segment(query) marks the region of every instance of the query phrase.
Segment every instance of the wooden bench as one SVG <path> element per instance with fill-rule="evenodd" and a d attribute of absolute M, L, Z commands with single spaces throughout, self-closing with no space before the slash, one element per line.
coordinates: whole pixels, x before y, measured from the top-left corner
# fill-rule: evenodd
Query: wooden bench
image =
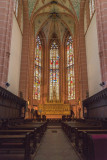
<path fill-rule="evenodd" d="M 19 135 L 0 135 L 0 159 L 4 159 L 2 160 L 8 159 L 6 160 L 10 159 L 13 160 L 12 158 L 13 154 L 17 154 L 15 153 L 19 151 L 18 155 L 19 153 L 21 156 L 19 160 L 31 160 L 30 151 L 31 150 L 30 146 L 31 134 L 29 133 L 25 133 L 27 134 Z M 21 150 L 21 155 L 20 153 Z M 6 156 L 7 154 L 7 158 Z"/>
<path fill-rule="evenodd" d="M 73 137 L 75 141 L 75 144 L 76 148 L 79 152 L 83 153 L 86 157 L 89 157 L 88 150 L 89 150 L 88 147 L 88 138 L 87 138 L 88 136 L 86 135 L 96 135 L 101 134 L 106 135 L 107 133 L 107 127 L 103 127 L 105 126 L 101 124 L 99 120 L 98 122 L 96 121 L 84 121 L 84 123 L 81 121 L 77 121 L 79 122 L 75 121 L 73 122 L 72 120 L 71 122 L 67 123 L 69 122 L 62 122 L 62 127 L 65 132 L 71 141 L 72 141 Z M 90 160 L 92 159 L 87 159 Z M 102 160 L 101 158 L 100 160 Z M 104 160 L 106 160 L 105 158 Z"/>
<path fill-rule="evenodd" d="M 106 160 L 107 158 L 107 134 L 88 134 L 88 151 L 87 160 Z"/>
<path fill-rule="evenodd" d="M 93 129 L 100 129 L 103 127 L 99 125 L 98 126 L 94 125 L 87 125 L 87 123 L 83 124 L 85 123 L 79 123 L 81 122 L 77 123 L 79 122 L 75 122 L 73 123 L 69 124 L 71 123 L 66 124 L 68 123 L 63 123 L 62 126 L 63 129 L 71 141 L 72 141 L 72 138 L 75 132 L 75 130 L 76 128 L 81 129 L 88 129 L 86 130 Z"/>
<path fill-rule="evenodd" d="M 36 129 L 34 130 L 0 130 L 0 135 L 21 135 L 25 134 L 30 133 L 31 140 L 32 144 L 32 149 L 31 150 L 32 154 L 36 149 L 37 145 L 37 130 Z"/>
<path fill-rule="evenodd" d="M 8 129 L 2 130 L 0 130 L 0 150 L 5 153 L 6 151 L 6 154 L 0 154 L 0 159 L 7 160 L 16 160 L 15 156 L 15 154 L 8 154 L 13 152 L 18 152 L 20 150 L 24 150 L 23 157 L 21 153 L 22 160 L 29 160 L 31 159 L 31 153 L 33 154 L 35 152 L 37 141 L 37 139 L 39 143 L 46 129 L 47 125 L 47 123 L 33 123 L 29 122 L 27 123 L 21 123 L 17 125 L 17 124 L 11 126 L 10 124 L 8 127 Z M 29 152 L 25 150 L 27 150 L 27 146 L 28 139 L 30 139 L 29 142 L 30 141 L 28 145 L 29 151 Z M 9 155 L 10 159 L 6 157 L 8 157 Z M 19 159 L 21 160 L 21 159 L 19 155 Z M 17 157 L 18 157 L 18 153 L 16 156 Z M 20 151 L 19 154 L 20 155 Z M 29 137 L 28 136 L 29 134 Z M 27 158 L 28 156 L 28 159 Z"/>
<path fill-rule="evenodd" d="M 100 130 L 95 128 L 95 129 L 90 128 L 92 129 L 85 129 L 87 128 L 83 129 L 77 129 L 76 127 L 75 132 L 75 145 L 77 149 L 79 152 L 83 152 L 85 154 L 86 153 L 87 145 L 87 138 L 86 133 L 89 134 L 93 133 L 91 134 L 98 134 L 100 133 L 103 134 L 101 133 L 106 134 L 107 132 L 106 128 L 105 130 L 103 129 L 104 130 L 100 129 Z"/>
<path fill-rule="evenodd" d="M 20 124 L 22 125 L 13 126 L 9 126 L 8 129 L 11 130 L 35 130 L 36 128 L 37 135 L 36 133 L 37 139 L 37 141 L 40 143 L 42 137 L 46 129 L 46 125 L 44 124 Z"/>

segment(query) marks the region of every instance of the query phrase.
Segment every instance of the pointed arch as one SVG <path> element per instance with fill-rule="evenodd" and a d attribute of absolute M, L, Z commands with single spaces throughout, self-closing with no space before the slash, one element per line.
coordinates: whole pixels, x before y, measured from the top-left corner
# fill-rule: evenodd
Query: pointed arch
<path fill-rule="evenodd" d="M 42 46 L 41 41 L 39 35 L 38 35 L 36 39 L 35 50 L 35 54 L 34 69 L 34 79 L 33 94 L 33 99 L 40 100 L 40 94 L 41 80 L 41 62 L 42 50 Z"/>
<path fill-rule="evenodd" d="M 66 69 L 67 83 L 66 81 L 67 85 L 67 99 L 70 100 L 74 100 L 75 98 L 75 77 L 74 62 L 74 49 L 72 36 L 69 34 L 68 35 L 66 41 Z"/>
<path fill-rule="evenodd" d="M 44 42 L 42 33 L 40 33 L 36 36 L 38 37 L 35 37 L 35 46 L 34 61 L 34 75 L 33 90 L 33 99 L 35 100 L 39 100 L 40 102 L 41 98 L 41 94 L 42 86 L 41 88 L 42 84 L 42 77 L 43 61 L 44 45 L 45 45 Z"/>
<path fill-rule="evenodd" d="M 52 38 L 49 44 L 49 101 L 52 102 L 56 102 L 60 100 L 59 84 L 60 76 L 60 66 L 59 62 L 60 64 L 59 59 L 59 48 L 60 46 L 58 40 L 54 34 L 53 36 L 53 40 Z"/>

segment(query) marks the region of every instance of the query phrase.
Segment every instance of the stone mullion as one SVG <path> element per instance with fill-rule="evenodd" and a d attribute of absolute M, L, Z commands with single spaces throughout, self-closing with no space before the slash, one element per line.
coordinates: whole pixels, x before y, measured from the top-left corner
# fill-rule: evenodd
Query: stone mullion
<path fill-rule="evenodd" d="M 46 96 L 47 94 L 47 100 L 49 100 L 49 88 L 50 84 L 49 80 L 50 72 L 50 46 L 48 44 L 46 49 L 48 50 L 46 50 L 47 54 L 47 58 L 46 56 L 47 62 L 46 60 L 47 66 L 46 64 L 47 68 L 47 72 L 46 77 L 47 83 L 46 83 L 48 86 L 46 92 L 47 90 Z"/>
<path fill-rule="evenodd" d="M 40 104 L 43 104 L 44 102 L 44 60 L 45 50 L 44 39 L 44 35 L 40 35 L 40 37 L 42 44 L 41 42 L 42 46 L 41 59 L 41 78 L 40 91 Z"/>
<path fill-rule="evenodd" d="M 66 86 L 65 81 L 65 69 L 64 56 L 64 45 L 62 41 L 62 51 L 60 56 L 62 59 L 61 58 L 62 64 L 62 103 L 64 103 L 65 99 L 65 94 L 64 96 L 65 92 L 65 84 Z"/>
<path fill-rule="evenodd" d="M 46 43 L 43 38 L 43 46 L 42 59 L 42 78 L 43 76 L 42 85 L 42 90 L 43 92 L 41 96 L 42 96 L 42 102 L 44 105 L 45 101 L 45 92 L 44 94 L 45 90 L 45 84 L 46 86 L 45 81 L 45 66 L 46 68 L 45 64 L 46 50 Z"/>
<path fill-rule="evenodd" d="M 7 82 L 8 73 L 9 57 L 10 53 L 11 39 L 12 32 L 13 16 L 13 0 L 7 0 L 5 1 L 1 1 L 0 4 L 0 21 L 1 21 L 0 25 L 2 29 L 1 28 L 0 39 L 0 85 L 3 87 L 5 87 L 5 83 Z"/>
<path fill-rule="evenodd" d="M 42 98 L 42 104 L 44 104 L 44 88 L 45 84 L 44 81 L 44 77 L 45 65 L 44 66 L 45 61 L 44 61 L 46 53 L 45 50 L 46 43 L 45 45 L 44 37 L 43 39 L 43 43 L 42 56 L 42 78 L 43 76 L 42 81 L 42 96 L 41 94 Z"/>
<path fill-rule="evenodd" d="M 62 87 L 61 89 L 62 83 L 62 62 L 61 51 L 63 51 L 62 48 L 61 43 L 58 49 L 59 49 L 59 57 L 61 57 L 61 59 L 59 61 L 59 100 L 61 103 L 62 99 Z"/>
<path fill-rule="evenodd" d="M 64 85 L 63 85 L 63 82 L 64 82 L 64 45 L 62 45 L 62 43 L 61 43 L 62 52 L 60 52 L 60 56 L 62 58 L 60 63 L 61 63 L 61 70 L 62 71 L 61 74 L 62 76 L 61 76 L 61 86 L 60 86 L 60 89 L 61 89 L 61 102 L 64 103 L 64 98 L 63 95 L 64 95 Z M 62 86 L 62 87 L 61 86 Z"/>
<path fill-rule="evenodd" d="M 62 44 L 63 46 L 63 85 L 64 87 L 65 86 L 64 88 L 63 86 L 63 103 L 66 101 L 66 70 L 65 57 L 65 38 Z"/>
<path fill-rule="evenodd" d="M 49 88 L 49 75 L 48 71 L 49 73 L 48 68 L 49 62 L 48 64 L 49 58 L 48 60 L 49 53 L 48 49 L 48 45 L 46 42 L 46 44 L 45 47 L 46 45 L 45 50 L 45 56 L 44 60 L 45 58 L 44 67 L 44 103 L 48 103 L 47 102 L 49 99 L 49 92 L 48 94 Z"/>
<path fill-rule="evenodd" d="M 65 38 L 64 44 L 63 44 L 65 48 L 64 49 L 64 69 L 65 73 L 64 82 L 65 87 L 63 88 L 65 88 L 65 92 L 64 95 L 65 99 L 64 99 L 67 104 L 68 102 L 68 76 L 67 63 L 67 41 Z M 66 38 L 68 38 L 67 35 Z"/>
<path fill-rule="evenodd" d="M 44 60 L 44 65 L 43 63 L 44 69 L 44 104 L 46 101 L 46 55 L 47 57 L 46 46 L 48 44 L 45 44 L 45 51 L 44 55 L 45 53 Z"/>
<path fill-rule="evenodd" d="M 96 9 L 97 25 L 98 36 L 99 50 L 100 61 L 101 67 L 102 81 L 105 82 L 106 82 L 105 88 L 106 86 L 107 88 L 107 14 L 106 9 L 107 11 L 107 6 L 105 4 L 107 3 L 106 0 L 98 0 L 94 1 L 97 3 L 95 3 Z"/>

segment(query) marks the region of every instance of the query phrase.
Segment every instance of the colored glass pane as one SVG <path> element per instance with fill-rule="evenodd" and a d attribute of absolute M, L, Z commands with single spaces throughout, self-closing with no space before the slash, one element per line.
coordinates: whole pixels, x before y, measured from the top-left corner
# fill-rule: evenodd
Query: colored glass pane
<path fill-rule="evenodd" d="M 34 67 L 34 79 L 33 94 L 33 99 L 41 100 L 40 99 L 40 93 L 41 79 L 41 57 L 42 49 L 41 42 L 39 36 L 37 36 L 36 43 L 35 52 Z"/>
<path fill-rule="evenodd" d="M 14 12 L 17 18 L 18 14 L 19 2 L 19 0 L 14 0 Z"/>
<path fill-rule="evenodd" d="M 95 0 L 89 0 L 89 5 L 90 17 L 91 18 L 95 10 Z"/>
<path fill-rule="evenodd" d="M 67 77 L 68 81 L 67 79 L 68 87 L 68 100 L 76 99 L 75 98 L 75 81 L 74 66 L 74 57 L 73 44 L 72 37 L 70 36 L 67 42 L 67 75 L 68 79 Z"/>
<path fill-rule="evenodd" d="M 49 76 L 50 80 L 50 84 L 49 93 L 49 97 L 50 101 L 53 101 L 55 96 L 55 100 L 58 101 L 59 99 L 59 53 L 58 46 L 55 41 L 51 44 L 50 53 L 50 78 Z"/>

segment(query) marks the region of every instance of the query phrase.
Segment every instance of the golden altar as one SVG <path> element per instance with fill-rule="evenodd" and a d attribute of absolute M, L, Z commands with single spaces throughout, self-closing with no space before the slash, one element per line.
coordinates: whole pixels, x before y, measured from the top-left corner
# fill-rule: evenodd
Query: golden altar
<path fill-rule="evenodd" d="M 48 116 L 53 117 L 62 117 L 62 115 L 70 115 L 70 105 L 69 104 L 57 103 L 49 103 L 45 104 L 40 104 L 38 107 L 38 111 L 40 115 L 46 115 L 46 117 L 50 117 Z"/>

